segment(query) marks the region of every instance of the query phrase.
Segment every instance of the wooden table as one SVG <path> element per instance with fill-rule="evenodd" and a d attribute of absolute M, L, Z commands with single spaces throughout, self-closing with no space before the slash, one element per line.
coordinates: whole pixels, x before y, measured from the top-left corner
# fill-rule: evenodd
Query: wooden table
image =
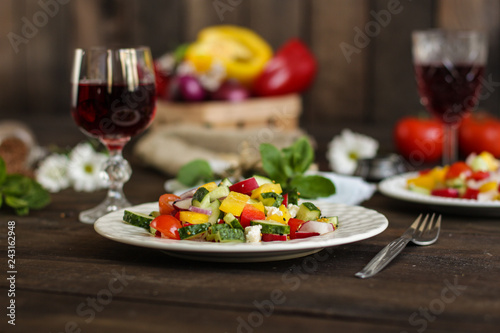
<path fill-rule="evenodd" d="M 397 201 L 377 194 L 362 204 L 387 216 L 391 224 L 384 232 L 373 238 L 324 250 L 313 256 L 276 262 L 227 264 L 191 261 L 174 258 L 156 250 L 117 243 L 98 235 L 92 226 L 78 222 L 78 211 L 98 204 L 104 198 L 104 192 L 87 194 L 66 190 L 53 196 L 53 202 L 46 208 L 23 218 L 1 212 L 1 236 L 2 270 L 0 284 L 3 314 L 0 323 L 0 332 L 417 332 L 496 332 L 500 324 L 500 227 L 498 219 L 445 215 L 440 238 L 436 244 L 428 247 L 409 246 L 384 270 L 373 278 L 362 280 L 354 276 L 382 247 L 402 233 L 416 216 L 428 208 Z M 125 187 L 126 195 L 134 203 L 153 201 L 162 193 L 166 176 L 133 162 L 134 174 Z M 15 221 L 15 298 L 7 297 L 11 285 L 8 279 L 6 234 L 8 221 Z M 7 308 L 9 299 L 15 299 L 15 326 L 8 325 Z"/>

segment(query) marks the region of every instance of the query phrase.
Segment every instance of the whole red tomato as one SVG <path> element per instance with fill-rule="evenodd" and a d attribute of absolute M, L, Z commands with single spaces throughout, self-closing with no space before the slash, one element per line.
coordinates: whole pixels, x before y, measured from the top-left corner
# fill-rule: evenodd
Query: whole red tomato
<path fill-rule="evenodd" d="M 500 120 L 485 112 L 478 112 L 472 114 L 463 120 L 458 132 L 459 142 L 459 148 L 462 154 L 466 156 L 473 152 L 480 153 L 484 151 L 488 151 L 497 158 L 500 158 Z"/>
<path fill-rule="evenodd" d="M 438 161 L 442 155 L 443 145 L 443 134 L 442 125 L 440 121 L 436 119 L 423 119 L 415 117 L 405 117 L 397 122 L 394 132 L 394 139 L 397 151 L 405 158 L 412 163 L 428 163 Z"/>

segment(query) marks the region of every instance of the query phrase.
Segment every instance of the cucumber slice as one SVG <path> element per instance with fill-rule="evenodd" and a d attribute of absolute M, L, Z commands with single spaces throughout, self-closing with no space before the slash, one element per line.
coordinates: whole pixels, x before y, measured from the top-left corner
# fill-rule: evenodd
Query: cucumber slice
<path fill-rule="evenodd" d="M 316 220 L 320 217 L 321 213 L 321 212 L 315 205 L 310 202 L 303 202 L 299 207 L 299 209 L 297 213 L 296 218 L 299 219 L 306 221 L 312 221 Z"/>
<path fill-rule="evenodd" d="M 219 208 L 220 206 L 220 201 L 218 200 L 216 200 L 211 203 L 210 202 L 209 208 L 212 212 L 208 220 L 208 223 L 213 224 L 211 225 L 216 224 L 219 219 L 220 214 L 221 212 Z"/>
<path fill-rule="evenodd" d="M 243 230 L 239 229 L 226 228 L 222 228 L 218 230 L 218 231 L 214 236 L 214 241 L 224 243 L 229 242 L 245 242 L 245 235 Z"/>
<path fill-rule="evenodd" d="M 182 240 L 187 239 L 185 240 L 196 238 L 200 236 L 207 231 L 210 225 L 209 223 L 203 223 L 201 224 L 194 224 L 180 228 L 178 230 L 181 241 Z"/>
<path fill-rule="evenodd" d="M 210 197 L 209 193 L 211 193 L 204 187 L 203 187 L 198 188 L 198 189 L 193 196 L 192 201 L 192 205 L 196 207 L 203 208 L 207 208 L 210 204 Z"/>
<path fill-rule="evenodd" d="M 155 218 L 161 215 L 159 211 L 153 211 L 148 215 L 151 216 L 154 218 Z"/>
<path fill-rule="evenodd" d="M 228 186 L 219 186 L 211 191 L 209 194 L 210 200 L 213 201 L 229 195 L 230 191 Z"/>
<path fill-rule="evenodd" d="M 274 192 L 267 192 L 261 194 L 261 201 L 264 205 L 265 206 L 270 206 L 274 207 L 279 208 L 283 201 L 283 197 L 279 194 Z"/>
<path fill-rule="evenodd" d="M 329 217 L 322 217 L 316 221 L 327 223 L 328 223 L 332 224 L 335 228 L 335 230 L 338 226 L 339 221 L 338 220 L 338 216 L 333 216 Z"/>
<path fill-rule="evenodd" d="M 232 214 L 231 213 L 227 213 L 224 217 L 223 219 L 225 223 L 229 224 L 235 219 L 237 218 Z"/>
<path fill-rule="evenodd" d="M 234 184 L 227 178 L 225 178 L 220 182 L 219 186 L 226 186 L 228 187 Z"/>
<path fill-rule="evenodd" d="M 152 216 L 140 213 L 133 212 L 126 210 L 124 211 L 123 220 L 126 222 L 135 226 L 145 228 L 149 233 L 150 229 L 150 224 L 154 217 Z"/>
<path fill-rule="evenodd" d="M 227 224 L 225 223 L 221 223 L 219 224 L 215 224 L 209 227 L 206 237 L 207 241 L 215 241 L 217 236 L 216 236 L 221 229 L 228 229 L 232 228 Z"/>
<path fill-rule="evenodd" d="M 253 177 L 255 178 L 259 186 L 260 186 L 266 183 L 272 183 L 272 180 L 266 177 L 258 175 L 254 175 Z"/>
<path fill-rule="evenodd" d="M 266 220 L 254 220 L 250 222 L 250 225 L 261 225 L 262 227 L 261 233 L 264 234 L 289 234 L 290 232 L 290 227 L 289 225 L 283 224 L 277 222 Z"/>

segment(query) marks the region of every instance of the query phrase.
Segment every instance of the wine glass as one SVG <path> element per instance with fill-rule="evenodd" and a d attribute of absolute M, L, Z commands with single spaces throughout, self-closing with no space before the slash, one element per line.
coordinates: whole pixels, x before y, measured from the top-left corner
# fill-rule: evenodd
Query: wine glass
<path fill-rule="evenodd" d="M 478 31 L 469 31 L 433 29 L 412 32 L 413 59 L 418 89 L 421 98 L 421 102 L 426 108 L 430 112 L 440 119 L 443 124 L 443 165 L 453 164 L 457 159 L 457 129 L 463 117 L 469 113 L 477 104 L 487 57 L 487 35 Z"/>
<path fill-rule="evenodd" d="M 103 202 L 94 208 L 81 212 L 79 216 L 80 221 L 86 223 L 94 223 L 96 219 L 108 213 L 131 205 L 125 197 L 123 191 L 123 185 L 131 177 L 131 167 L 122 155 L 123 148 L 130 138 L 146 129 L 152 121 L 156 112 L 155 79 L 152 56 L 148 47 L 130 48 L 106 48 L 97 47 L 88 49 L 75 49 L 73 71 L 71 80 L 72 86 L 71 111 L 74 120 L 78 126 L 86 135 L 97 138 L 104 144 L 109 153 L 109 158 L 104 167 L 105 174 L 109 186 L 107 196 Z"/>

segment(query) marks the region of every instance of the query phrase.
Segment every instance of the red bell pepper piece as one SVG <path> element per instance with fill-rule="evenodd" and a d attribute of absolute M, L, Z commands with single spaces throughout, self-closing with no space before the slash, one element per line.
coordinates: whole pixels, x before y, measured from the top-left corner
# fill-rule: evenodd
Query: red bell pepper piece
<path fill-rule="evenodd" d="M 462 162 L 456 162 L 451 165 L 446 174 L 445 179 L 447 180 L 457 178 L 462 176 L 466 178 L 470 177 L 472 174 L 472 170 L 466 163 Z"/>
<path fill-rule="evenodd" d="M 431 195 L 435 196 L 451 198 L 457 198 L 459 197 L 459 193 L 457 189 L 453 188 L 445 188 L 443 189 L 436 189 L 431 191 Z"/>
<path fill-rule="evenodd" d="M 261 240 L 264 242 L 275 241 L 287 241 L 287 235 L 275 234 L 267 234 L 263 233 L 262 236 Z"/>
<path fill-rule="evenodd" d="M 321 234 L 317 232 L 308 232 L 298 231 L 294 233 L 293 238 L 290 234 L 291 237 L 289 238 L 294 239 L 298 239 L 311 237 L 315 236 L 319 236 Z"/>
<path fill-rule="evenodd" d="M 479 192 L 479 190 L 477 189 L 467 188 L 466 191 L 462 197 L 462 198 L 469 199 L 473 199 L 477 200 Z"/>
<path fill-rule="evenodd" d="M 257 208 L 254 206 L 250 204 L 246 204 L 241 214 L 240 219 L 240 224 L 241 224 L 243 228 L 250 226 L 250 221 L 255 220 L 263 220 L 266 218 L 265 213 L 261 211 Z"/>
<path fill-rule="evenodd" d="M 469 178 L 474 180 L 479 181 L 485 179 L 489 177 L 489 172 L 485 171 L 475 171 L 477 172 L 473 172 Z"/>
<path fill-rule="evenodd" d="M 255 79 L 253 87 L 255 93 L 259 96 L 271 96 L 302 92 L 310 86 L 315 76 L 317 69 L 316 61 L 314 56 L 305 44 L 296 38 L 293 38 L 278 50 L 273 58 L 268 62 L 260 75 Z"/>

